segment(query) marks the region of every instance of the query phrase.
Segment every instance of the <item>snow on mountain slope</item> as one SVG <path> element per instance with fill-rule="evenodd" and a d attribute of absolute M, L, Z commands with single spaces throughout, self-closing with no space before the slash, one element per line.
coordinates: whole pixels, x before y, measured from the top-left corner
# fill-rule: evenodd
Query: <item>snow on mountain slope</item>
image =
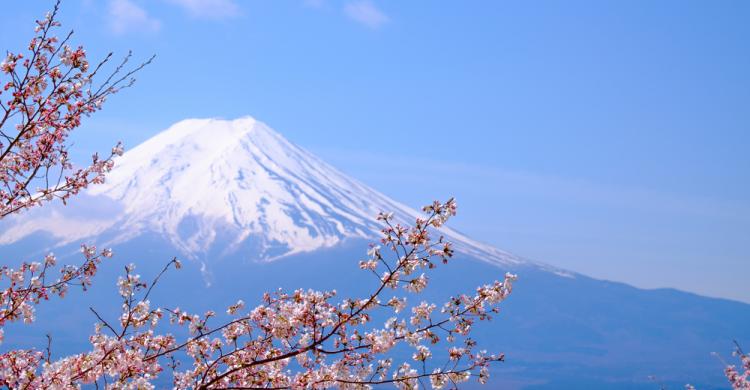
<path fill-rule="evenodd" d="M 156 233 L 166 238 L 186 255 L 205 253 L 217 246 L 224 252 L 238 251 L 247 240 L 254 240 L 259 251 L 254 257 L 259 260 L 271 260 L 284 256 L 333 246 L 348 238 L 376 238 L 381 226 L 374 220 L 379 211 L 393 211 L 398 219 L 408 222 L 419 213 L 350 178 L 305 150 L 291 143 L 264 124 L 248 116 L 237 120 L 193 119 L 181 121 L 124 154 L 117 162 L 105 184 L 92 187 L 87 195 L 119 204 L 118 211 L 112 215 L 96 216 L 63 215 L 55 209 L 49 212 L 17 216 L 0 235 L 0 244 L 12 243 L 35 232 L 49 232 L 61 245 L 98 236 L 111 237 L 109 245 L 127 241 L 146 233 Z M 517 264 L 525 262 L 511 254 L 477 242 L 447 227 L 443 232 L 455 245 L 457 251 L 496 264 Z"/>

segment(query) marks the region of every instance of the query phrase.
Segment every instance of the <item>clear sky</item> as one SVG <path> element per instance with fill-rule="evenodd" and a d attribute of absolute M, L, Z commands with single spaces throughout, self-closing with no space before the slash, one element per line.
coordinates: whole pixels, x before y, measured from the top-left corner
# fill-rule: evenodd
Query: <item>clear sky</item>
<path fill-rule="evenodd" d="M 139 75 L 138 85 L 112 98 L 106 109 L 87 122 L 76 138 L 76 147 L 82 154 L 105 149 L 119 138 L 132 147 L 176 121 L 191 117 L 237 117 L 250 114 L 358 179 L 414 207 L 438 197 L 457 196 L 461 213 L 453 225 L 469 235 L 520 255 L 601 278 L 625 282 L 642 287 L 674 287 L 703 294 L 750 301 L 750 1 L 538 1 L 266 0 L 65 0 L 60 21 L 76 31 L 74 41 L 85 45 L 92 56 L 102 56 L 110 49 L 121 55 L 132 49 L 138 59 L 157 54 L 157 60 Z M 4 2 L 0 20 L 0 49 L 21 50 L 33 32 L 33 20 L 42 16 L 53 1 Z"/>

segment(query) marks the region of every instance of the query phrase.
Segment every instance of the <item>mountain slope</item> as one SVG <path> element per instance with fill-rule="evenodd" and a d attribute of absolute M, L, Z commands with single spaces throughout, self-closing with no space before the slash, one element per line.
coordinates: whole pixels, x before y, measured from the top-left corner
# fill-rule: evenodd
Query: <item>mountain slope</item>
<path fill-rule="evenodd" d="M 165 236 L 184 255 L 192 257 L 218 250 L 223 255 L 242 250 L 256 260 L 273 260 L 285 256 L 330 247 L 350 238 L 377 238 L 380 227 L 373 218 L 381 211 L 394 212 L 397 220 L 408 223 L 420 214 L 343 174 L 305 150 L 294 145 L 264 124 L 248 117 L 235 120 L 195 119 L 181 121 L 126 153 L 116 161 L 116 169 L 109 175 L 105 184 L 94 187 L 87 193 L 101 203 L 103 198 L 117 206 L 103 218 L 88 216 L 69 222 L 75 215 L 60 219 L 60 211 L 17 218 L 0 236 L 0 244 L 9 244 L 37 232 L 47 232 L 54 236 L 58 246 L 96 236 L 108 238 L 108 244 L 122 243 L 146 233 L 155 233 Z M 458 251 L 495 264 L 518 264 L 524 262 L 514 255 L 475 241 L 446 227 L 443 232 L 456 246 Z M 59 228 L 63 220 L 74 229 Z"/>

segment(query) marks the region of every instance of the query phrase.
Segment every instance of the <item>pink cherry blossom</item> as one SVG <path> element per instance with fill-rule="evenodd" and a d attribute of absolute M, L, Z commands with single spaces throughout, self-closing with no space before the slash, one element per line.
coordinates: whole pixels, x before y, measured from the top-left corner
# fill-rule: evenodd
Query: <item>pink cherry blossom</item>
<path fill-rule="evenodd" d="M 59 2 L 51 13 L 37 22 L 36 33 L 27 48 L 29 53 L 9 53 L 0 66 L 0 71 L 7 79 L 0 92 L 0 184 L 0 218 L 58 198 L 65 201 L 89 185 L 103 182 L 104 175 L 113 168 L 112 157 L 122 154 L 122 146 L 118 143 L 105 158 L 94 153 L 90 166 L 75 168 L 69 158 L 67 140 L 71 131 L 80 126 L 82 118 L 98 111 L 109 96 L 134 83 L 133 74 L 151 61 L 144 63 L 130 71 L 123 71 L 131 55 L 125 58 L 110 75 L 104 77 L 104 83 L 95 84 L 96 77 L 112 58 L 111 54 L 95 65 L 91 65 L 82 47 L 72 48 L 69 44 L 72 33 L 60 40 L 51 33 L 60 25 L 55 19 L 59 6 Z"/>
<path fill-rule="evenodd" d="M 740 364 L 739 368 L 733 364 L 726 364 L 724 372 L 733 390 L 750 390 L 750 355 L 746 354 L 736 342 L 736 348 L 733 355 L 738 358 Z"/>
<path fill-rule="evenodd" d="M 48 362 L 40 351 L 12 351 L 0 356 L 0 368 L 6 386 L 31 388 L 70 387 L 105 382 L 117 388 L 147 388 L 168 369 L 172 372 L 174 387 L 210 389 L 231 387 L 313 389 L 333 387 L 359 388 L 388 383 L 404 389 L 415 388 L 425 381 L 435 388 L 458 384 L 474 377 L 481 383 L 487 382 L 490 364 L 504 360 L 504 354 L 489 354 L 479 350 L 470 336 L 474 324 L 491 318 L 503 300 L 509 296 L 515 276 L 508 273 L 504 279 L 478 288 L 474 294 L 451 297 L 439 310 L 437 305 L 422 301 L 405 314 L 406 297 L 400 294 L 416 294 L 414 280 L 426 289 L 429 280 L 419 270 L 428 271 L 447 258 L 430 250 L 443 243 L 407 239 L 414 236 L 428 236 L 426 232 L 414 231 L 431 229 L 435 218 L 447 221 L 446 215 L 455 213 L 453 200 L 444 204 L 434 203 L 426 220 L 412 227 L 384 228 L 384 242 L 390 237 L 396 244 L 390 255 L 380 250 L 369 252 L 380 260 L 379 267 L 389 270 L 384 278 L 373 272 L 373 291 L 365 297 L 337 299 L 336 291 L 295 290 L 291 292 L 279 291 L 264 294 L 261 304 L 249 310 L 241 300 L 227 308 L 230 320 L 218 323 L 214 311 L 199 314 L 153 306 L 149 295 L 163 273 L 178 263 L 175 258 L 150 282 L 145 282 L 130 264 L 118 282 L 122 310 L 117 320 L 106 320 L 94 311 L 98 320 L 88 352 Z M 190 336 L 183 339 L 156 331 L 166 316 L 172 326 L 185 329 Z M 398 344 L 413 349 L 410 360 L 394 364 L 389 354 Z M 373 321 L 376 310 L 389 312 L 394 315 L 381 325 Z M 91 257 L 97 253 L 89 247 L 83 247 L 84 255 Z"/>

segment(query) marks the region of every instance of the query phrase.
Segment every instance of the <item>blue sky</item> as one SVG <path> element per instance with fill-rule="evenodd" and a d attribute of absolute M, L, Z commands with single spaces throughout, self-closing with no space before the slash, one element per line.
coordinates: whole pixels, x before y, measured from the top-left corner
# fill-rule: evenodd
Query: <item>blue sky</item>
<path fill-rule="evenodd" d="M 602 278 L 626 282 L 642 287 L 670 287 L 750 302 L 747 276 L 750 272 L 750 32 L 750 3 L 743 1 L 537 1 L 418 1 L 306 0 L 270 1 L 208 0 L 66 0 L 60 18 L 95 58 L 111 50 L 121 55 L 132 49 L 137 59 L 156 54 L 158 59 L 139 75 L 138 85 L 112 98 L 105 110 L 88 120 L 74 141 L 81 155 L 107 148 L 119 138 L 131 147 L 183 118 L 254 116 L 341 169 L 400 201 L 416 206 L 438 197 L 457 196 L 461 207 L 453 226 L 479 239 L 527 257 Z M 52 5 L 51 1 L 5 3 L 0 20 L 0 48 L 20 50 L 33 32 L 33 21 Z"/>

